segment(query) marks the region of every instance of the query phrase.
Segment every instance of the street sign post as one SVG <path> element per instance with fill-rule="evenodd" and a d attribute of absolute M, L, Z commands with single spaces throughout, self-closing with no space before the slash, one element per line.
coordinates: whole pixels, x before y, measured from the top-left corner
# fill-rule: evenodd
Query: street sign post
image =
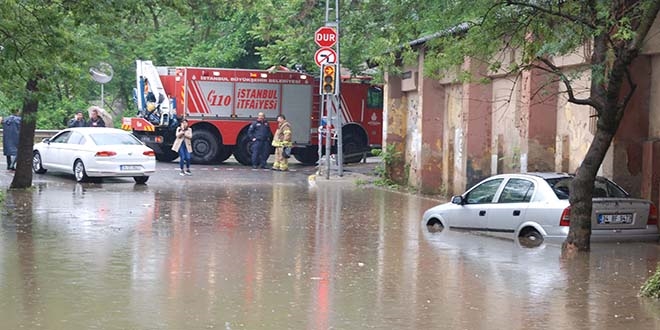
<path fill-rule="evenodd" d="M 338 34 L 339 24 L 339 17 L 338 12 L 339 0 L 335 0 L 335 4 L 334 11 L 336 15 L 335 25 L 331 25 L 328 21 L 329 7 L 330 0 L 327 0 L 326 7 L 326 26 L 321 27 L 316 30 L 314 36 L 314 41 L 320 48 L 315 54 L 315 63 L 321 67 L 321 77 L 319 94 L 321 95 L 320 109 L 320 117 L 328 119 L 325 129 L 330 131 L 329 126 L 333 118 L 337 118 L 336 125 L 342 127 L 341 115 L 339 115 L 341 107 L 340 96 L 340 87 L 339 38 Z M 325 144 L 326 170 L 326 179 L 329 179 L 331 152 L 331 134 L 326 134 L 325 139 L 319 139 L 319 148 L 318 152 L 319 160 L 319 168 L 321 163 L 323 144 Z M 341 131 L 339 128 L 337 136 L 337 159 L 339 175 L 342 176 L 343 170 L 343 147 Z"/>
<path fill-rule="evenodd" d="M 324 26 L 316 30 L 314 38 L 316 44 L 321 47 L 331 47 L 335 45 L 337 41 L 337 33 L 335 29 L 331 27 Z"/>
<path fill-rule="evenodd" d="M 315 61 L 318 66 L 321 66 L 325 64 L 329 64 L 336 63 L 337 61 L 337 54 L 332 48 L 324 47 L 317 50 L 314 57 Z"/>

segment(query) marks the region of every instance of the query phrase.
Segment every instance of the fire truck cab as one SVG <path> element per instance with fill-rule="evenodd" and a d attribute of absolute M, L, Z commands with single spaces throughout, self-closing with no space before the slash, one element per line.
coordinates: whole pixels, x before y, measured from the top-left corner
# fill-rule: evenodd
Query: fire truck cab
<path fill-rule="evenodd" d="M 223 162 L 233 155 L 237 161 L 244 165 L 251 165 L 250 140 L 247 136 L 248 127 L 261 111 L 265 114 L 273 133 L 277 127 L 276 115 L 284 114 L 293 128 L 293 156 L 303 164 L 315 164 L 318 160 L 318 143 L 320 118 L 318 87 L 318 80 L 304 73 L 292 71 L 259 70 L 191 67 L 157 67 L 150 61 L 136 60 L 136 84 L 134 95 L 138 110 L 136 117 L 123 117 L 122 128 L 130 130 L 156 152 L 159 161 L 171 161 L 179 156 L 170 149 L 175 139 L 174 134 L 181 118 L 187 118 L 193 130 L 192 149 L 193 162 L 210 164 Z M 364 83 L 341 83 L 341 103 L 337 112 L 343 118 L 342 137 L 345 162 L 356 162 L 361 160 L 365 151 L 380 146 L 382 139 L 382 88 Z"/>

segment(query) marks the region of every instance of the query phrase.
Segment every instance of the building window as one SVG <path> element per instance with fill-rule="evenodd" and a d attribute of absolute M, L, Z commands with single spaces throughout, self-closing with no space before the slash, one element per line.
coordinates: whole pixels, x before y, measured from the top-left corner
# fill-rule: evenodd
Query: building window
<path fill-rule="evenodd" d="M 382 109 L 383 105 L 383 90 L 381 87 L 373 86 L 369 88 L 367 98 L 367 108 L 375 108 Z"/>

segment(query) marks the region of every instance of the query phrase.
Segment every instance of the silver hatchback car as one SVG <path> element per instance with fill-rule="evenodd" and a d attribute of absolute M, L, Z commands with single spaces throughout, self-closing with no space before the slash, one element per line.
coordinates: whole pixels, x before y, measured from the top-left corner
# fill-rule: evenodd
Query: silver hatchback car
<path fill-rule="evenodd" d="M 430 231 L 440 231 L 446 228 L 474 231 L 492 236 L 523 240 L 530 245 L 538 245 L 545 241 L 561 243 L 568 234 L 570 221 L 569 186 L 573 176 L 566 173 L 537 172 L 520 174 L 504 174 L 492 176 L 480 182 L 461 195 L 452 197 L 451 202 L 439 205 L 429 209 L 423 214 L 423 221 Z M 660 236 L 658 229 L 658 212 L 656 206 L 648 200 L 633 198 L 619 186 L 606 178 L 598 177 L 595 182 L 593 193 L 592 228 L 592 241 L 631 241 L 658 240 Z"/>

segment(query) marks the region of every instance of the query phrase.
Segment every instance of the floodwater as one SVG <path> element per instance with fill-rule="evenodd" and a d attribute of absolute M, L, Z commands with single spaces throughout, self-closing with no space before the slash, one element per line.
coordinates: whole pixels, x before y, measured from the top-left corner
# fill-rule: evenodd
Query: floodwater
<path fill-rule="evenodd" d="M 284 173 L 221 168 L 193 171 L 194 177 L 178 177 L 175 165 L 169 165 L 142 187 L 124 179 L 77 185 L 70 177 L 37 176 L 33 191 L 7 191 L 0 232 L 0 329 L 467 329 L 660 329 L 660 303 L 637 296 L 639 288 L 655 269 L 660 251 L 658 244 L 594 244 L 592 253 L 567 261 L 561 260 L 559 246 L 547 245 L 530 249 L 513 242 L 458 232 L 429 233 L 421 223 L 422 212 L 439 201 L 358 185 L 348 181 L 308 183 L 306 171 Z"/>

